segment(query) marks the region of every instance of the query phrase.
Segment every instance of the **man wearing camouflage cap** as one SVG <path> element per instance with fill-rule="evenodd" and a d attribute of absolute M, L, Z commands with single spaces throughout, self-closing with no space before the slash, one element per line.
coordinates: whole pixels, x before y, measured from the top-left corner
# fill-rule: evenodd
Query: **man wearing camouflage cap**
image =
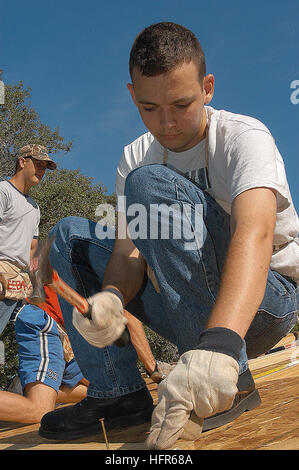
<path fill-rule="evenodd" d="M 18 153 L 18 159 L 21 158 L 26 158 L 30 157 L 34 159 L 48 162 L 46 169 L 47 168 L 52 170 L 56 169 L 56 163 L 52 160 L 49 158 L 47 149 L 44 146 L 36 144 L 28 144 L 20 149 Z"/>
<path fill-rule="evenodd" d="M 30 285 L 26 280 L 28 279 L 26 272 L 30 264 L 30 260 L 37 246 L 38 230 L 40 219 L 40 211 L 38 205 L 29 195 L 30 188 L 38 184 L 42 179 L 47 169 L 55 170 L 56 166 L 55 162 L 49 158 L 47 150 L 44 146 L 36 144 L 27 144 L 20 149 L 17 155 L 16 169 L 14 175 L 7 181 L 0 181 L 0 273 L 2 280 L 0 294 L 0 335 L 14 312 L 28 292 Z"/>

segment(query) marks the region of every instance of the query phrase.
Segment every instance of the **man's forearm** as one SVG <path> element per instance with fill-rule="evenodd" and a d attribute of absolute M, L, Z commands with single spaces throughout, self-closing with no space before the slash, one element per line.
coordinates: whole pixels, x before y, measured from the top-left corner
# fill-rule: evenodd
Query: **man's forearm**
<path fill-rule="evenodd" d="M 272 234 L 266 234 L 262 232 L 253 232 L 249 235 L 247 231 L 240 230 L 235 233 L 230 244 L 225 264 L 223 270 L 219 292 L 216 302 L 206 326 L 208 328 L 217 327 L 223 327 L 231 329 L 236 331 L 243 339 L 262 301 L 264 295 L 272 252 Z"/>
<path fill-rule="evenodd" d="M 31 270 L 36 270 L 37 268 L 38 261 L 36 256 L 38 247 L 38 239 L 33 239 L 31 244 L 30 251 L 30 261 L 29 266 Z"/>
<path fill-rule="evenodd" d="M 102 288 L 107 287 L 113 287 L 118 289 L 123 294 L 125 305 L 133 299 L 141 287 L 143 281 L 145 264 L 138 258 L 132 257 L 128 257 L 124 255 L 113 253 L 111 256 L 106 268 Z"/>

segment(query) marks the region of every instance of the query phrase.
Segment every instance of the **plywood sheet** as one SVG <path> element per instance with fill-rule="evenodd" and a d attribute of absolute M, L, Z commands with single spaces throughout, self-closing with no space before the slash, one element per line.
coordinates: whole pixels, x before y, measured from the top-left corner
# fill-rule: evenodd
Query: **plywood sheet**
<path fill-rule="evenodd" d="M 261 405 L 253 411 L 245 413 L 233 422 L 222 427 L 204 433 L 195 441 L 178 440 L 171 449 L 192 450 L 283 450 L 295 449 L 299 451 L 299 399 L 298 395 L 299 385 L 299 365 L 296 361 L 299 353 L 299 346 L 291 350 L 287 350 L 260 357 L 256 360 L 250 361 L 250 366 L 262 399 Z M 106 450 L 106 444 L 102 433 L 89 437 L 68 442 L 58 441 L 49 441 L 38 436 L 39 425 L 29 425 L 25 426 L 20 424 L 0 422 L 0 449 L 13 450 Z M 144 443 L 149 431 L 149 423 L 138 426 L 125 428 L 111 431 L 107 433 L 110 450 L 145 450 Z M 156 403 L 157 400 L 157 385 L 146 379 L 148 387 Z"/>

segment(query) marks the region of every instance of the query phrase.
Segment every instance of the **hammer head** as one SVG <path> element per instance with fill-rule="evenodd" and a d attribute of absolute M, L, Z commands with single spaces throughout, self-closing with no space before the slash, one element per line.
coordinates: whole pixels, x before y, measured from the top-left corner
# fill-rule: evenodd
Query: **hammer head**
<path fill-rule="evenodd" d="M 31 269 L 29 272 L 30 277 L 33 288 L 33 292 L 28 299 L 30 303 L 38 305 L 45 301 L 45 292 L 43 286 L 52 283 L 53 269 L 49 260 L 49 254 L 54 238 L 53 236 L 52 238 L 45 241 L 39 243 L 37 254 L 37 270 Z"/>
<path fill-rule="evenodd" d="M 43 286 L 38 280 L 38 271 L 31 271 L 30 269 L 29 274 L 32 286 L 33 289 L 31 294 L 28 298 L 28 301 L 33 304 L 38 305 L 44 302 L 45 300 L 45 292 Z"/>
<path fill-rule="evenodd" d="M 51 237 L 53 238 L 48 239 L 41 244 L 41 251 L 40 249 L 38 264 L 39 268 L 38 273 L 39 271 L 39 279 L 42 283 L 44 285 L 51 284 L 51 283 L 53 279 L 53 269 L 50 263 L 49 255 L 51 247 L 55 237 Z"/>

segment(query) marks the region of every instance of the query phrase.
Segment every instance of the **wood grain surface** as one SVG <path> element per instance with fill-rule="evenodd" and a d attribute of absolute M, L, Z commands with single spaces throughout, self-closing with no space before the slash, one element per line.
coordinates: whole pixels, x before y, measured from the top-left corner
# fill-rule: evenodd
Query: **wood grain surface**
<path fill-rule="evenodd" d="M 262 356 L 249 362 L 252 373 L 255 378 L 255 382 L 261 396 L 262 402 L 259 407 L 249 412 L 244 413 L 231 423 L 210 431 L 201 434 L 197 441 L 190 441 L 178 440 L 171 449 L 192 450 L 299 450 L 299 362 L 299 346 Z M 85 438 L 69 441 L 50 441 L 40 437 L 38 433 L 39 424 L 27 425 L 14 423 L 0 422 L 0 450 L 107 450 L 105 440 L 99 422 L 99 434 Z M 150 423 L 132 427 L 130 427 L 128 422 L 128 427 L 107 432 L 107 436 L 110 450 L 145 450 L 144 443 L 149 430 Z M 157 385 L 146 378 L 146 382 L 155 402 L 157 402 Z M 293 339 L 290 334 L 279 344 L 289 344 Z"/>

